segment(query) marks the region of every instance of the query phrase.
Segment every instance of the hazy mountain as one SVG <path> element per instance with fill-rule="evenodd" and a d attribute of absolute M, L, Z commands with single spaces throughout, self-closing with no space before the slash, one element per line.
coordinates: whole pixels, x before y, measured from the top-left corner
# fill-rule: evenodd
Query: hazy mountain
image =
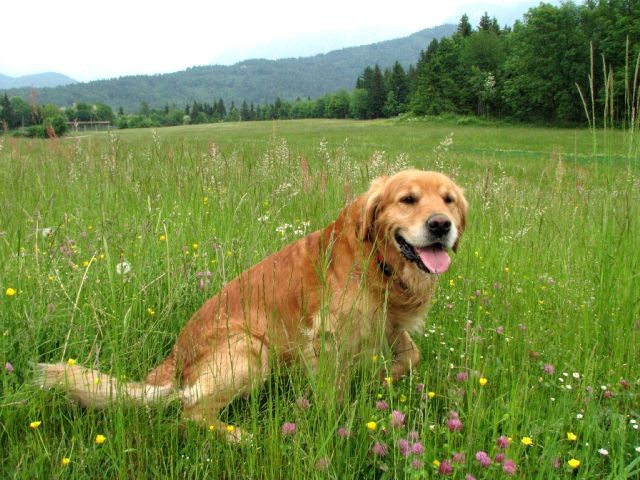
<path fill-rule="evenodd" d="M 42 73 L 22 76 L 18 77 L 12 77 L 0 74 L 0 89 L 4 89 L 28 87 L 34 88 L 55 87 L 77 83 L 77 81 L 65 75 L 53 72 Z"/>
<path fill-rule="evenodd" d="M 183 71 L 167 74 L 130 76 L 37 90 L 39 103 L 52 103 L 62 106 L 69 106 L 75 102 L 106 103 L 116 109 L 120 107 L 129 112 L 138 110 L 143 101 L 152 107 L 162 107 L 168 104 L 181 107 L 194 101 L 212 103 L 215 99 L 222 98 L 228 106 L 232 100 L 238 104 L 244 100 L 258 104 L 271 102 L 278 97 L 288 100 L 310 97 L 315 98 L 340 89 L 351 90 L 355 85 L 356 80 L 366 66 L 378 64 L 383 68 L 390 66 L 397 60 L 406 67 L 417 61 L 420 51 L 426 48 L 432 39 L 451 35 L 457 28 L 453 25 L 444 25 L 420 31 L 406 37 L 355 47 L 351 47 L 313 56 L 275 60 L 251 59 L 228 66 L 216 65 L 193 67 Z M 6 92 L 11 96 L 21 96 L 28 99 L 30 89 L 13 89 Z"/>

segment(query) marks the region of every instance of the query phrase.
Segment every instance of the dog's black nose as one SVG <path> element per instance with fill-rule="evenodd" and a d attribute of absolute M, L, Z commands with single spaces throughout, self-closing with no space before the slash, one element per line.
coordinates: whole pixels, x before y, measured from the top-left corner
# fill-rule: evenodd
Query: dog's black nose
<path fill-rule="evenodd" d="M 451 222 L 449 218 L 445 215 L 441 214 L 437 214 L 430 217 L 427 221 L 427 226 L 429 231 L 432 235 L 437 237 L 441 237 L 449 233 L 451 226 Z"/>

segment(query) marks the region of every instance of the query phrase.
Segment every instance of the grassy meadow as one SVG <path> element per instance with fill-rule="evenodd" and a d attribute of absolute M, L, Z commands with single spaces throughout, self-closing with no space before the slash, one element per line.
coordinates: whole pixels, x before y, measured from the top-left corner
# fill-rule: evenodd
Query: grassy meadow
<path fill-rule="evenodd" d="M 460 479 L 539 478 L 623 479 L 640 477 L 640 172 L 638 141 L 630 132 L 463 125 L 448 121 L 298 121 L 224 124 L 95 133 L 45 141 L 0 137 L 0 478 L 451 478 Z M 415 336 L 423 360 L 411 377 L 393 384 L 379 384 L 378 371 L 390 362 L 386 352 L 360 360 L 344 402 L 337 402 L 330 374 L 310 375 L 301 368 L 275 364 L 273 376 L 247 399 L 239 399 L 223 412 L 224 420 L 254 433 L 252 443 L 230 445 L 214 432 L 183 422 L 178 403 L 139 408 L 118 404 L 103 411 L 86 410 L 68 402 L 60 391 L 43 392 L 32 385 L 31 362 L 76 361 L 128 379 L 140 379 L 167 354 L 181 327 L 202 302 L 240 272 L 287 243 L 329 223 L 350 198 L 366 189 L 371 178 L 410 166 L 438 170 L 453 176 L 465 189 L 470 205 L 469 224 L 450 270 L 443 276 L 422 334 Z"/>

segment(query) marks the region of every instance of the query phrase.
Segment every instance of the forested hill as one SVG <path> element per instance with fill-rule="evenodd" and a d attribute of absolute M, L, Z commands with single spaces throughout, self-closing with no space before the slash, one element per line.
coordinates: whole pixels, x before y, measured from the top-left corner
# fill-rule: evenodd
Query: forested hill
<path fill-rule="evenodd" d="M 362 46 L 347 48 L 309 57 L 269 60 L 256 59 L 243 61 L 231 66 L 201 66 L 170 74 L 131 76 L 36 90 L 39 104 L 51 103 L 61 106 L 71 106 L 74 102 L 103 103 L 128 112 L 137 111 L 143 102 L 153 108 L 160 108 L 169 105 L 183 106 L 195 102 L 210 102 L 221 97 L 227 103 L 233 101 L 238 104 L 244 101 L 260 104 L 271 102 L 277 97 L 287 100 L 310 97 L 314 98 L 342 89 L 353 89 L 357 78 L 367 65 L 378 64 L 382 67 L 391 67 L 397 60 L 405 67 L 415 62 L 419 55 L 433 39 L 449 36 L 455 32 L 456 26 L 448 24 L 423 30 L 406 37 Z M 8 96 L 19 96 L 28 101 L 31 93 L 30 88 L 6 90 Z"/>

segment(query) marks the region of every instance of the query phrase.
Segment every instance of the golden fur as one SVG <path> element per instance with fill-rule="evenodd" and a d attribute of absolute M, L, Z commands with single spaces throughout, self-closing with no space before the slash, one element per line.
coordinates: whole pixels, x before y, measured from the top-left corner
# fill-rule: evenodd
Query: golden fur
<path fill-rule="evenodd" d="M 339 370 L 347 368 L 351 358 L 363 352 L 370 356 L 381 347 L 377 339 L 385 339 L 394 354 L 391 375 L 395 378 L 408 372 L 419 361 L 419 351 L 407 333 L 422 326 L 438 276 L 418 267 L 419 261 L 402 253 L 400 242 L 410 244 L 409 254 L 430 249 L 426 239 L 444 223 L 452 226 L 439 228 L 441 235 L 427 262 L 446 270 L 448 258 L 442 251 L 449 248 L 455 250 L 465 226 L 467 204 L 461 189 L 446 176 L 433 172 L 406 170 L 395 175 L 374 180 L 369 190 L 341 211 L 336 220 L 324 228 L 294 242 L 242 273 L 206 302 L 186 323 L 168 357 L 148 374 L 144 383 L 122 383 L 108 375 L 76 365 L 60 364 L 38 364 L 42 387 L 58 385 L 85 406 L 105 407 L 117 396 L 142 403 L 162 398 L 181 398 L 186 418 L 227 429 L 217 418 L 218 412 L 236 396 L 245 393 L 262 381 L 269 372 L 269 355 L 288 362 L 304 362 L 313 367 L 322 348 L 337 356 Z M 242 433 L 236 429 L 228 435 L 237 440 Z"/>

